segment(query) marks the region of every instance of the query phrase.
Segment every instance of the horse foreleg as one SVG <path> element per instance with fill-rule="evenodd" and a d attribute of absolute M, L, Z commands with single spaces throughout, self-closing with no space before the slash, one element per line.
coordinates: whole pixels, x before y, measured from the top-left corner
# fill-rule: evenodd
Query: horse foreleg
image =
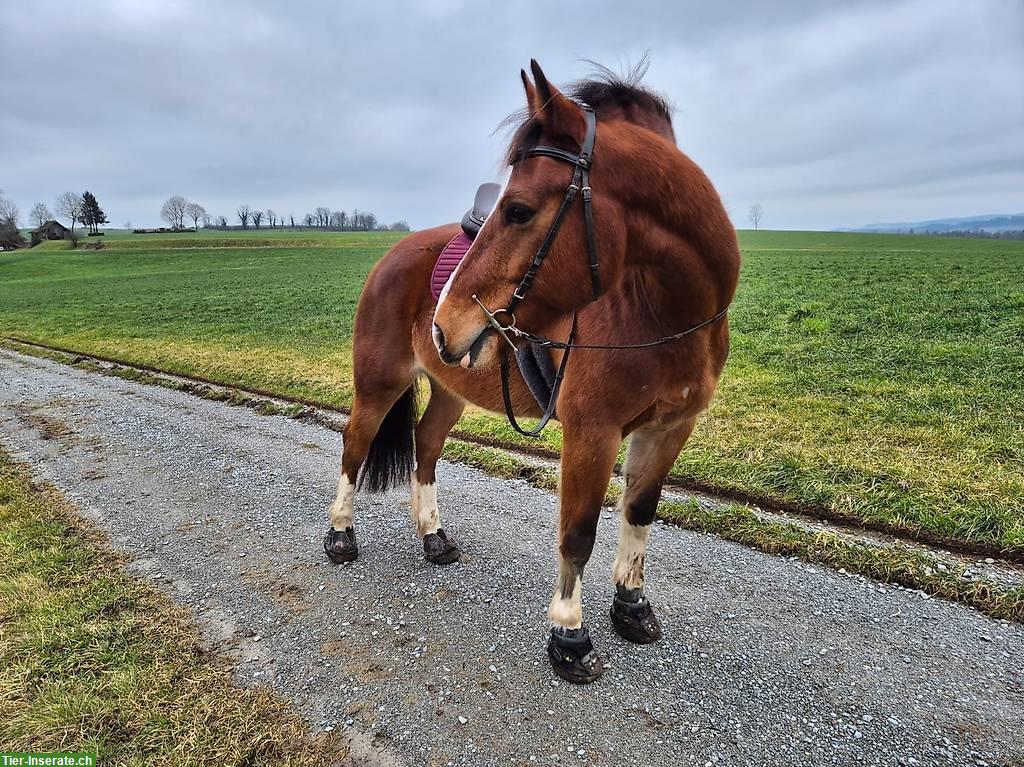
<path fill-rule="evenodd" d="M 616 591 L 611 610 L 611 619 L 614 627 L 623 638 L 638 643 L 652 643 L 662 636 L 661 626 L 644 592 L 645 564 L 647 544 L 665 479 L 683 445 L 694 427 L 695 419 L 689 419 L 671 429 L 646 429 L 635 432 L 631 437 L 625 464 L 626 489 L 620 502 L 620 526 L 618 548 L 612 575 Z"/>
<path fill-rule="evenodd" d="M 415 430 L 416 468 L 412 483 L 411 496 L 411 510 L 417 533 L 422 539 L 425 559 L 436 564 L 446 564 L 456 561 L 460 554 L 458 547 L 450 540 L 441 525 L 438 507 L 435 468 L 448 434 L 464 409 L 465 402 L 448 391 L 431 379 L 431 395 L 426 409 Z"/>
<path fill-rule="evenodd" d="M 583 621 L 582 598 L 582 582 L 584 568 L 592 553 L 600 511 L 614 464 L 621 435 L 617 429 L 609 429 L 604 433 L 580 433 L 567 425 L 564 433 L 560 483 L 559 573 L 548 613 L 553 626 L 548 646 L 548 654 L 556 673 L 571 682 L 586 683 L 596 680 L 603 672 L 605 665 L 595 650 Z"/>

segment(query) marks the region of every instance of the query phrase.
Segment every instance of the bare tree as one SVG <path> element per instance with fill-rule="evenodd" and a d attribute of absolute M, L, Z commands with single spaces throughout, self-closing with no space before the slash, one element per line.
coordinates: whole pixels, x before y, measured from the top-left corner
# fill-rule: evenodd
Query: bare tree
<path fill-rule="evenodd" d="M 18 225 L 19 211 L 17 205 L 12 201 L 3 196 L 3 190 L 0 190 L 0 224 L 12 225 L 16 229 Z"/>
<path fill-rule="evenodd" d="M 750 208 L 748 216 L 756 231 L 759 227 L 759 224 L 763 218 L 764 212 L 762 205 L 759 203 L 754 203 Z"/>
<path fill-rule="evenodd" d="M 308 227 L 313 227 L 315 220 L 312 214 L 308 213 L 303 217 L 302 222 L 303 226 Z"/>
<path fill-rule="evenodd" d="M 250 207 L 245 204 L 239 206 L 236 212 L 243 229 L 247 229 L 251 212 Z"/>
<path fill-rule="evenodd" d="M 45 203 L 37 202 L 33 207 L 30 213 L 30 219 L 36 227 L 40 227 L 47 221 L 53 217 Z"/>
<path fill-rule="evenodd" d="M 72 192 L 63 192 L 57 198 L 55 207 L 58 215 L 68 219 L 70 223 L 70 228 L 73 233 L 75 224 L 81 220 L 82 210 L 82 200 L 81 196 Z"/>
<path fill-rule="evenodd" d="M 261 210 L 255 210 L 251 212 L 251 217 L 253 221 L 255 228 L 259 229 L 265 213 Z"/>
<path fill-rule="evenodd" d="M 221 215 L 216 218 L 216 224 L 219 228 L 223 229 L 227 229 L 228 223 L 226 217 Z"/>
<path fill-rule="evenodd" d="M 269 224 L 272 229 L 275 227 L 277 220 L 277 215 L 273 209 L 267 209 L 266 214 Z"/>
<path fill-rule="evenodd" d="M 199 220 L 207 215 L 204 207 L 197 203 L 191 202 L 186 203 L 186 213 L 188 217 L 192 219 L 194 223 L 194 227 L 198 230 L 198 224 Z"/>
<path fill-rule="evenodd" d="M 188 208 L 188 201 L 183 197 L 179 195 L 174 195 L 166 200 L 161 208 L 160 214 L 162 219 L 166 221 L 174 229 L 179 229 L 184 228 L 184 221 Z"/>
<path fill-rule="evenodd" d="M 18 249 L 26 244 L 18 225 L 19 212 L 16 204 L 3 196 L 3 190 L 0 190 L 0 251 Z"/>
<path fill-rule="evenodd" d="M 329 224 L 330 220 L 330 211 L 327 207 L 320 206 L 315 209 L 314 213 L 318 226 L 326 228 Z"/>
<path fill-rule="evenodd" d="M 291 228 L 295 228 L 295 221 L 294 214 L 290 214 L 289 218 L 290 222 L 290 226 Z"/>

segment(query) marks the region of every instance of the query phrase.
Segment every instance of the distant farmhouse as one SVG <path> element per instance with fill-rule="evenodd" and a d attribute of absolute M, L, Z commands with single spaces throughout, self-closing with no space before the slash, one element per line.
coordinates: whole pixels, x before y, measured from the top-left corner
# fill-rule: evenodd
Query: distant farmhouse
<path fill-rule="evenodd" d="M 36 229 L 31 230 L 31 245 L 34 246 L 45 240 L 63 240 L 69 234 L 70 230 L 59 222 L 51 219 L 45 222 Z"/>

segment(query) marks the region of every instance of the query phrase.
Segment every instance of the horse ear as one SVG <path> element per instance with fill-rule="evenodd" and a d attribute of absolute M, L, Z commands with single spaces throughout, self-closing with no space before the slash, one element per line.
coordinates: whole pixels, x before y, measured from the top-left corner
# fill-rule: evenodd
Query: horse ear
<path fill-rule="evenodd" d="M 536 89 L 525 71 L 521 69 L 521 77 L 526 94 L 528 111 L 530 118 L 535 115 L 539 107 L 537 93 Z"/>
<path fill-rule="evenodd" d="M 531 60 L 531 67 L 536 85 L 536 101 L 537 109 L 534 116 L 540 121 L 546 133 L 551 136 L 566 136 L 581 144 L 586 134 L 586 120 L 579 106 L 560 92 L 556 87 L 550 84 L 536 60 Z"/>

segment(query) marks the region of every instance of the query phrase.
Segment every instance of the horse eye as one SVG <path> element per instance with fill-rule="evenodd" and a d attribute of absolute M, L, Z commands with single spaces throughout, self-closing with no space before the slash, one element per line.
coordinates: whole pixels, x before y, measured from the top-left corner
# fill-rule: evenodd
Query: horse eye
<path fill-rule="evenodd" d="M 526 224 L 533 216 L 535 212 L 525 205 L 514 203 L 507 208 L 505 213 L 506 221 L 511 224 Z"/>

